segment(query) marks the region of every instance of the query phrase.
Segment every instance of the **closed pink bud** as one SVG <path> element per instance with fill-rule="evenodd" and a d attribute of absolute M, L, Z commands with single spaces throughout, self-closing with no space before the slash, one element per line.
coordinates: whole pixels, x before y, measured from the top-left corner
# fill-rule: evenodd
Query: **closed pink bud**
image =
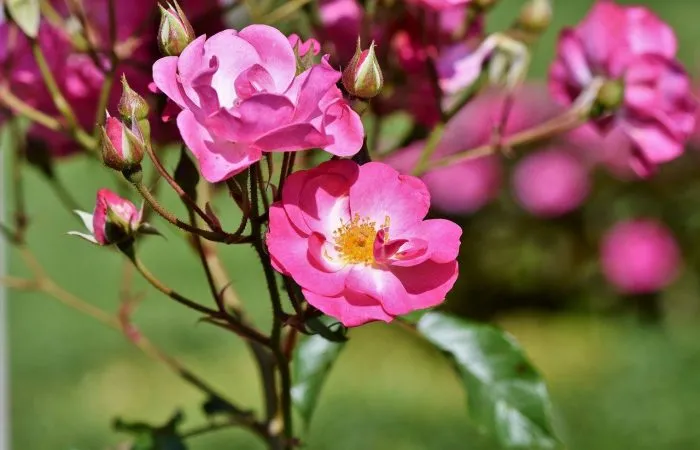
<path fill-rule="evenodd" d="M 142 222 L 142 210 L 137 209 L 133 203 L 120 197 L 108 189 L 100 189 L 97 194 L 95 208 L 93 214 L 81 211 L 75 211 L 83 221 L 89 233 L 73 232 L 68 233 L 81 237 L 95 244 L 103 246 L 126 241 L 138 232 L 150 232 L 151 227 Z"/>
<path fill-rule="evenodd" d="M 171 56 L 179 56 L 182 52 L 195 38 L 195 33 L 189 21 L 180 7 L 176 0 L 168 4 L 166 8 L 159 4 L 161 15 L 161 21 L 158 33 L 158 42 L 160 50 L 164 55 Z"/>
<path fill-rule="evenodd" d="M 587 197 L 589 190 L 589 183 L 587 170 L 582 163 L 574 156 L 563 151 L 552 150 L 527 155 L 515 168 L 513 179 L 514 194 L 519 204 L 526 210 L 536 216 L 549 217 L 556 217 L 572 211 L 579 207 Z"/>
<path fill-rule="evenodd" d="M 383 75 L 375 54 L 375 44 L 373 41 L 368 50 L 361 50 L 361 46 L 359 37 L 356 52 L 349 64 L 343 72 L 342 78 L 342 82 L 349 94 L 361 99 L 369 99 L 378 95 L 383 87 Z"/>
<path fill-rule="evenodd" d="M 115 170 L 121 171 L 138 169 L 144 155 L 144 150 L 145 144 L 138 128 L 138 124 L 134 123 L 135 132 L 129 129 L 124 123 L 113 117 L 108 116 L 106 120 L 105 125 L 102 129 L 102 151 L 103 161 L 106 166 Z"/>
<path fill-rule="evenodd" d="M 615 286 L 620 292 L 632 294 L 639 294 L 656 292 L 663 289 L 673 282 L 678 274 L 681 258 L 679 249 L 675 240 L 671 233 L 663 224 L 651 219 L 641 219 L 622 222 L 614 226 L 604 237 L 601 249 L 601 260 L 603 273 L 609 282 Z"/>

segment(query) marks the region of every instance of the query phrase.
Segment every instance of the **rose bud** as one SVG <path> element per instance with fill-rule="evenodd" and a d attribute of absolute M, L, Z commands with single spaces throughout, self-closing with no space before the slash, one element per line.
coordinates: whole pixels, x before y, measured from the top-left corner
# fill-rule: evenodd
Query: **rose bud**
<path fill-rule="evenodd" d="M 523 29 L 528 32 L 538 34 L 544 32 L 549 26 L 551 22 L 553 13 L 552 9 L 551 0 L 529 0 L 521 9 L 517 24 Z"/>
<path fill-rule="evenodd" d="M 124 121 L 137 122 L 147 118 L 149 111 L 149 106 L 145 99 L 131 88 L 128 83 L 125 75 L 122 75 L 121 81 L 122 83 L 122 94 L 118 106 L 118 110 L 121 116 Z"/>
<path fill-rule="evenodd" d="M 115 170 L 122 171 L 139 169 L 144 155 L 144 151 L 145 143 L 142 137 L 142 134 L 136 123 L 133 124 L 134 131 L 130 130 L 125 124 L 108 114 L 105 124 L 102 128 L 102 151 L 103 161 L 106 166 Z"/>
<path fill-rule="evenodd" d="M 375 44 L 373 41 L 368 50 L 361 50 L 361 46 L 359 37 L 355 54 L 349 64 L 343 72 L 342 79 L 343 84 L 349 94 L 361 99 L 369 99 L 374 97 L 379 94 L 383 86 L 383 75 L 374 50 Z"/>
<path fill-rule="evenodd" d="M 161 21 L 158 33 L 158 44 L 161 51 L 164 55 L 171 56 L 179 56 L 182 52 L 195 38 L 195 33 L 189 21 L 180 7 L 176 0 L 168 4 L 166 8 L 159 4 L 159 8 L 161 12 Z"/>
<path fill-rule="evenodd" d="M 141 222 L 142 218 L 142 210 L 136 208 L 134 204 L 107 189 L 100 189 L 97 194 L 96 203 L 93 214 L 81 211 L 75 211 L 83 221 L 90 234 L 72 231 L 67 234 L 75 235 L 101 246 L 124 242 L 139 232 L 151 234 L 153 229 L 150 225 Z"/>

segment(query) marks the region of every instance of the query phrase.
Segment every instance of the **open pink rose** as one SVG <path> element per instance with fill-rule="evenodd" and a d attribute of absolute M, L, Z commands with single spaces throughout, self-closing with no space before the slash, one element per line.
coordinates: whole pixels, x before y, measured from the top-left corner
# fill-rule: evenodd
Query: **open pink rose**
<path fill-rule="evenodd" d="M 430 197 L 425 185 L 417 178 L 401 174 L 386 164 L 373 162 L 360 166 L 348 159 L 325 162 L 316 168 L 294 173 L 284 186 L 281 200 L 271 207 L 267 245 L 273 264 L 278 271 L 293 278 L 301 287 L 308 302 L 323 312 L 338 319 L 346 326 L 356 326 L 371 321 L 391 321 L 394 317 L 441 303 L 457 278 L 458 272 L 457 256 L 460 244 L 461 228 L 455 224 L 443 219 L 423 220 L 429 209 Z"/>
<path fill-rule="evenodd" d="M 191 43 L 179 57 L 172 56 L 160 59 L 153 66 L 154 81 L 158 88 L 183 109 L 177 117 L 177 124 L 185 142 L 199 162 L 202 174 L 209 182 L 218 182 L 239 173 L 261 158 L 263 152 L 294 151 L 319 147 L 335 155 L 350 156 L 360 150 L 363 139 L 363 128 L 359 117 L 346 102 L 336 84 L 342 75 L 330 66 L 326 59 L 297 76 L 295 55 L 289 40 L 277 29 L 263 25 L 252 25 L 240 31 L 225 30 L 209 38 L 201 36 Z"/>
<path fill-rule="evenodd" d="M 634 168 L 640 175 L 649 174 L 656 165 L 676 158 L 683 152 L 684 146 L 694 128 L 696 105 L 691 96 L 688 77 L 676 59 L 677 43 L 672 29 L 646 8 L 619 6 L 611 1 L 604 0 L 596 3 L 590 13 L 578 27 L 564 30 L 560 37 L 557 57 L 550 71 L 550 86 L 555 98 L 568 105 L 597 77 L 603 77 L 608 83 L 607 101 L 618 108 L 612 117 L 606 116 L 595 123 L 599 132 L 606 132 L 613 128 L 621 128 L 634 144 L 633 151 L 629 157 Z"/>
<path fill-rule="evenodd" d="M 661 290 L 670 284 L 677 277 L 681 260 L 680 250 L 672 234 L 663 224 L 651 219 L 637 219 L 618 223 L 605 235 L 601 249 L 602 267 L 605 277 L 621 292 L 634 294 L 649 293 Z"/>

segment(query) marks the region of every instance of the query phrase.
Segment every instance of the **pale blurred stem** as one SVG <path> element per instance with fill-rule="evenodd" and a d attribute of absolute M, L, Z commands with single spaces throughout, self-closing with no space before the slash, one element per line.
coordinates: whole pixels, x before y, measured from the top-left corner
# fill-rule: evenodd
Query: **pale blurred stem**
<path fill-rule="evenodd" d="M 14 148 L 11 154 L 11 165 L 13 189 L 13 202 L 14 212 L 13 210 L 15 228 L 14 233 L 14 240 L 20 244 L 24 242 L 26 230 L 28 225 L 28 219 L 26 211 L 26 207 L 24 185 L 24 180 L 22 170 L 25 159 L 23 148 L 23 144 L 24 136 L 21 135 L 17 121 L 12 120 L 9 124 L 9 127 L 12 137 Z"/>
<path fill-rule="evenodd" d="M 0 284 L 12 289 L 42 293 L 58 301 L 66 306 L 90 317 L 116 331 L 124 333 L 124 328 L 118 317 L 96 307 L 58 285 L 48 276 L 31 251 L 23 245 L 17 245 L 16 247 L 25 263 L 32 273 L 33 279 L 28 279 L 9 276 L 0 278 Z M 195 374 L 184 367 L 181 363 L 158 348 L 143 334 L 139 333 L 139 339 L 129 339 L 130 342 L 151 358 L 165 365 L 183 380 L 206 394 L 217 398 L 226 403 L 234 417 L 235 423 L 248 429 L 263 438 L 267 440 L 267 432 L 263 424 L 255 420 L 254 416 L 228 400 Z"/>
<path fill-rule="evenodd" d="M 59 120 L 41 111 L 36 109 L 16 96 L 9 90 L 7 86 L 0 87 L 0 103 L 18 115 L 23 116 L 34 122 L 54 131 L 63 131 L 63 126 Z"/>
<path fill-rule="evenodd" d="M 116 64 L 116 60 L 114 60 L 110 65 L 110 69 L 106 72 L 99 97 L 95 120 L 95 126 L 93 130 L 93 139 L 97 141 L 100 135 L 100 126 L 105 124 L 106 116 L 106 110 L 115 78 Z"/>
<path fill-rule="evenodd" d="M 288 0 L 280 6 L 267 14 L 263 17 L 261 22 L 268 25 L 272 25 L 285 19 L 296 12 L 307 4 L 314 0 Z"/>
<path fill-rule="evenodd" d="M 285 449 L 290 447 L 293 435 L 292 424 L 291 399 L 291 378 L 289 366 L 289 360 L 285 357 L 282 339 L 282 334 L 284 313 L 277 281 L 270 257 L 266 252 L 262 234 L 262 224 L 259 212 L 257 180 L 260 175 L 260 168 L 259 163 L 251 166 L 249 175 L 251 202 L 252 209 L 251 214 L 251 221 L 253 244 L 262 264 L 266 282 L 270 297 L 273 313 L 273 322 L 271 334 L 271 346 L 280 377 L 279 410 L 276 415 L 281 417 L 283 424 L 282 432 L 285 439 L 281 444 L 277 443 L 274 449 Z"/>
<path fill-rule="evenodd" d="M 412 173 L 417 176 L 425 172 L 431 157 L 435 151 L 444 133 L 445 127 L 445 123 L 438 123 L 431 132 L 423 149 L 419 159 Z"/>
<path fill-rule="evenodd" d="M 211 231 L 198 228 L 182 221 L 160 204 L 156 198 L 152 194 L 142 181 L 133 182 L 134 186 L 144 199 L 153 209 L 157 213 L 166 220 L 177 227 L 183 230 L 197 235 L 209 240 L 216 242 L 236 243 L 246 241 L 240 236 L 231 235 L 227 233 L 219 231 Z"/>
<path fill-rule="evenodd" d="M 151 160 L 158 173 L 162 176 L 181 199 L 187 207 L 192 209 L 207 225 L 212 230 L 219 232 L 221 231 L 215 221 L 206 214 L 197 204 L 195 200 L 188 195 L 169 173 L 155 153 L 152 145 L 148 144 L 146 147 L 146 152 Z"/>
<path fill-rule="evenodd" d="M 587 121 L 592 107 L 603 82 L 601 79 L 594 79 L 585 91 L 581 93 L 569 110 L 554 118 L 539 125 L 514 134 L 508 138 L 502 139 L 500 143 L 483 145 L 438 159 L 425 164 L 422 169 L 414 171 L 414 175 L 420 176 L 430 170 L 494 154 L 504 147 L 511 149 L 519 146 L 528 145 L 548 139 L 578 127 Z"/>

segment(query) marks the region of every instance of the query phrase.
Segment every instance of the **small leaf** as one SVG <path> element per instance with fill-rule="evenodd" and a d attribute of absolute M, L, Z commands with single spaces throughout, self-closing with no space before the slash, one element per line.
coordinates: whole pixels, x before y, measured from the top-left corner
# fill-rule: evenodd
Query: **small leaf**
<path fill-rule="evenodd" d="M 188 155 L 184 147 L 183 147 L 180 154 L 180 158 L 174 173 L 174 179 L 180 186 L 183 190 L 192 200 L 196 200 L 197 196 L 196 188 L 199 181 L 199 173 L 197 168 Z"/>
<path fill-rule="evenodd" d="M 127 433 L 133 435 L 133 441 L 130 450 L 187 450 L 182 438 L 178 434 L 177 429 L 184 417 L 181 412 L 176 412 L 173 416 L 165 425 L 158 427 L 153 426 L 143 422 L 126 422 L 118 418 L 115 420 L 114 425 L 115 430 Z"/>
<path fill-rule="evenodd" d="M 317 334 L 332 342 L 346 342 L 348 339 L 346 335 L 347 330 L 343 325 L 338 322 L 334 322 L 327 317 L 313 317 L 306 319 L 305 324 L 314 334 Z"/>
<path fill-rule="evenodd" d="M 6 0 L 6 4 L 7 10 L 11 18 L 26 35 L 31 38 L 35 38 L 38 33 L 40 21 L 40 0 Z"/>
<path fill-rule="evenodd" d="M 466 321 L 440 313 L 431 312 L 423 316 L 417 324 L 417 330 L 429 341 L 452 358 L 468 395 L 469 414 L 478 425 L 495 436 L 504 449 L 560 449 L 560 443 L 554 435 L 550 415 L 550 402 L 546 386 L 540 375 L 526 358 L 523 351 L 512 337 L 493 327 Z"/>
<path fill-rule="evenodd" d="M 292 368 L 293 386 L 291 391 L 292 401 L 302 417 L 306 425 L 308 426 L 318 400 L 323 385 L 334 363 L 342 350 L 344 343 L 332 342 L 319 335 L 312 335 L 305 339 L 297 348 L 294 355 Z"/>

